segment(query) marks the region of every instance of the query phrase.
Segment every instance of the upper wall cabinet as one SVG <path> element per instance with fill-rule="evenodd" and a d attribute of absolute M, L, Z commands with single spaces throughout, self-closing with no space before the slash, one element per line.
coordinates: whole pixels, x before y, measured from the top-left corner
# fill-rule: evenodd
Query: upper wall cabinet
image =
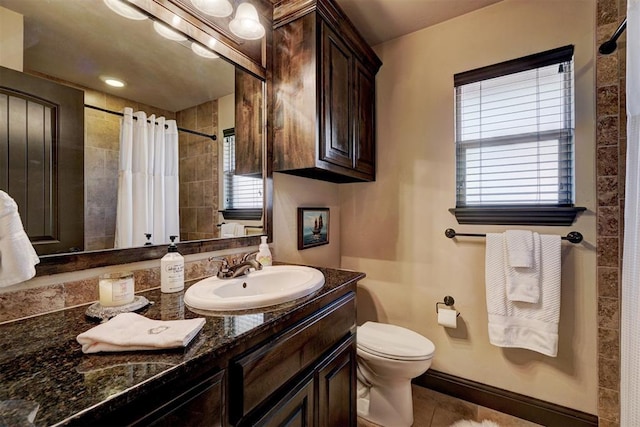
<path fill-rule="evenodd" d="M 276 5 L 274 11 L 274 68 L 273 72 L 274 98 L 273 108 L 274 120 L 274 171 L 282 172 L 339 183 L 375 180 L 375 76 L 382 62 L 357 32 L 342 10 L 330 0 L 285 0 Z"/>

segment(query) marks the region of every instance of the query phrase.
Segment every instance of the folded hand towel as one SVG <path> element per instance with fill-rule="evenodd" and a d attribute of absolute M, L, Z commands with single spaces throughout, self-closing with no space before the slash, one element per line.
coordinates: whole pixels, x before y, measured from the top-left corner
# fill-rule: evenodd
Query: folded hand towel
<path fill-rule="evenodd" d="M 533 267 L 534 259 L 533 261 L 534 249 L 533 233 L 531 231 L 523 230 L 507 230 L 505 233 L 506 244 L 508 257 L 508 264 L 512 267 L 524 267 L 529 268 Z"/>
<path fill-rule="evenodd" d="M 511 252 L 509 242 L 508 232 L 505 232 L 504 249 L 506 253 L 505 271 L 507 287 L 506 286 L 507 296 L 510 301 L 518 301 L 532 303 L 538 303 L 540 295 L 540 264 L 541 262 L 540 237 L 538 233 L 532 233 L 531 239 L 532 247 L 528 258 L 532 258 L 532 262 L 530 268 L 513 266 L 510 260 Z"/>
<path fill-rule="evenodd" d="M 24 229 L 18 211 L 17 203 L 6 193 L 0 190 L 0 287 L 8 286 L 28 280 L 35 276 L 35 265 L 39 263 L 39 259 Z"/>
<path fill-rule="evenodd" d="M 235 236 L 238 237 L 245 236 L 245 226 L 242 224 L 236 224 L 234 232 Z"/>
<path fill-rule="evenodd" d="M 107 322 L 99 325 L 77 336 L 77 341 L 81 344 L 83 353 L 95 353 L 103 351 L 107 352 L 112 351 L 116 352 L 125 351 L 166 349 L 187 346 L 205 324 L 205 318 L 182 320 L 163 321 L 149 319 L 135 313 L 123 313 L 116 316 Z"/>
<path fill-rule="evenodd" d="M 488 317 L 489 321 L 488 328 L 490 342 L 494 345 L 502 347 L 517 347 L 532 350 L 553 357 L 557 356 L 558 336 L 558 325 L 560 313 L 561 248 L 559 235 L 540 235 L 541 255 L 541 288 L 539 300 L 536 304 L 508 301 L 506 290 L 506 278 L 504 266 L 506 261 L 503 234 L 489 233 L 486 240 L 486 293 Z"/>

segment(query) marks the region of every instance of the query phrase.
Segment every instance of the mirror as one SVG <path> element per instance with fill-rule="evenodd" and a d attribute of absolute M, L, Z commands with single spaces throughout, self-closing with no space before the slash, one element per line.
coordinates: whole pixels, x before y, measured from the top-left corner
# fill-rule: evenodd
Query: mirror
<path fill-rule="evenodd" d="M 49 117 L 64 119 L 61 104 L 54 102 L 53 110 L 37 106 L 40 140 L 34 149 L 28 149 L 26 156 L 18 158 L 0 150 L 0 188 L 16 199 L 25 226 L 39 255 L 56 254 L 40 258 L 58 257 L 63 254 L 168 243 L 169 234 L 178 234 L 180 242 L 197 241 L 201 249 L 219 247 L 202 242 L 266 234 L 263 153 L 265 135 L 263 131 L 264 85 L 262 81 L 222 58 L 215 57 L 216 41 L 212 38 L 206 46 L 164 27 L 165 38 L 156 29 L 163 22 L 145 14 L 138 20 L 125 18 L 112 10 L 101 0 L 70 1 L 0 0 L 2 56 L 0 66 L 16 68 L 11 62 L 17 55 L 30 90 L 37 85 L 34 79 L 76 89 L 83 99 L 78 121 L 84 121 L 79 148 L 55 147 L 46 137 L 52 132 L 60 131 L 60 143 L 78 136 L 78 131 L 58 129 L 56 124 L 46 126 Z M 165 173 L 170 162 L 178 167 L 175 195 L 170 195 L 180 203 L 171 207 L 179 218 L 164 228 L 122 227 L 117 208 L 125 197 L 119 196 L 123 172 L 123 155 L 120 124 L 124 107 L 130 107 L 139 120 L 174 121 L 178 129 L 177 157 L 165 157 Z M 0 78 L 0 87 L 5 90 L 14 77 L 11 70 L 4 68 Z M 0 94 L 0 108 L 12 112 L 11 93 Z M 27 98 L 23 121 L 33 123 L 31 102 Z M 112 87 L 105 84 L 107 77 L 124 80 L 125 87 Z M 169 195 L 169 179 L 165 175 L 162 191 L 155 191 L 157 207 L 158 195 Z M 61 237 L 70 230 L 81 234 L 72 238 L 72 243 L 61 242 Z M 148 216 L 157 211 L 152 200 L 146 201 Z M 0 127 L 0 147 L 10 143 Z M 117 235 L 130 243 L 114 245 Z M 15 127 L 3 131 L 15 137 Z M 147 172 L 150 177 L 143 186 L 151 185 L 153 173 Z M 24 98 L 24 90 L 14 88 L 16 93 Z M 18 48 L 11 52 L 10 47 L 17 40 Z M 45 184 L 32 186 L 34 179 Z M 47 97 L 30 93 L 35 99 Z M 114 255 L 109 250 L 102 259 Z M 165 231 L 153 235 L 152 229 Z M 134 195 L 128 199 L 142 200 Z M 233 246 L 244 246 L 236 241 Z"/>

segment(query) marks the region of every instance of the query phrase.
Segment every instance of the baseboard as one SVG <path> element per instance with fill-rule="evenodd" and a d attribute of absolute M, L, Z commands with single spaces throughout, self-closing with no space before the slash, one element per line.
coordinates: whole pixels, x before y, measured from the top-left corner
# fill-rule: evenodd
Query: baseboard
<path fill-rule="evenodd" d="M 553 427 L 591 427 L 598 426 L 598 420 L 597 416 L 530 397 L 433 370 L 429 370 L 424 374 L 414 379 L 414 384 L 473 403 L 542 425 Z"/>

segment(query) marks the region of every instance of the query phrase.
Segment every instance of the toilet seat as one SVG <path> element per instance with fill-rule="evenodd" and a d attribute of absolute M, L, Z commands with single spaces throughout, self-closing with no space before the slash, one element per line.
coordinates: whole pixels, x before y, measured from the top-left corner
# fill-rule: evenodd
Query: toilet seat
<path fill-rule="evenodd" d="M 402 360 L 406 361 L 431 359 L 435 350 L 434 344 L 429 340 L 423 336 L 413 331 L 399 326 L 374 322 L 366 322 L 357 328 L 357 345 L 360 350 L 373 355 L 394 360 Z"/>

